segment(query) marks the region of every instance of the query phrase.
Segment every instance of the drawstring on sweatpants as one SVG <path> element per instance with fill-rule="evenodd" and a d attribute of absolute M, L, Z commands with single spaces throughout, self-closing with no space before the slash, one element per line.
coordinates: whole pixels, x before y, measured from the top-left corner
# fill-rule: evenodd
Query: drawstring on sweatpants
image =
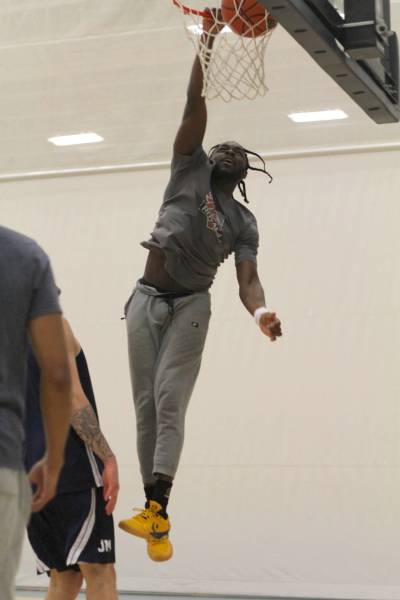
<path fill-rule="evenodd" d="M 168 306 L 168 311 L 170 316 L 172 317 L 174 314 L 174 298 L 172 297 L 166 297 L 164 298 Z"/>

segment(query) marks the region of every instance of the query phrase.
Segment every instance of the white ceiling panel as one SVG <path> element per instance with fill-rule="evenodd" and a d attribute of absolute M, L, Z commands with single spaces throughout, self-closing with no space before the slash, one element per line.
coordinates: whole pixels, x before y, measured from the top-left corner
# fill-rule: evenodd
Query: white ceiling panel
<path fill-rule="evenodd" d="M 169 160 L 172 141 L 182 113 L 186 86 L 194 51 L 183 30 L 180 15 L 168 0 L 4 0 L 0 5 L 0 131 L 2 142 L 0 149 L 0 174 L 74 169 Z M 209 101 L 209 123 L 206 143 L 210 144 L 226 138 L 235 139 L 260 152 L 273 153 L 334 146 L 400 142 L 399 124 L 375 125 L 309 57 L 283 29 L 278 27 L 271 40 L 266 57 L 269 94 L 254 101 Z M 288 119 L 288 113 L 339 108 L 351 117 L 341 122 L 296 124 Z M 70 147 L 55 147 L 47 141 L 49 137 L 86 132 L 94 131 L 104 138 L 104 143 Z M 400 4 L 392 1 L 392 27 L 400 33 Z"/>

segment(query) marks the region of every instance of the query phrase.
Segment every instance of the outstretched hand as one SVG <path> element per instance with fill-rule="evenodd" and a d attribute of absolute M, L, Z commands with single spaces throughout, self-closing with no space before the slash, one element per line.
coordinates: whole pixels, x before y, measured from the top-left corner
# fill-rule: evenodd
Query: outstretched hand
<path fill-rule="evenodd" d="M 276 313 L 265 313 L 260 317 L 259 326 L 263 333 L 270 338 L 271 341 L 275 341 L 277 337 L 282 336 L 281 323 L 279 319 L 277 318 Z"/>

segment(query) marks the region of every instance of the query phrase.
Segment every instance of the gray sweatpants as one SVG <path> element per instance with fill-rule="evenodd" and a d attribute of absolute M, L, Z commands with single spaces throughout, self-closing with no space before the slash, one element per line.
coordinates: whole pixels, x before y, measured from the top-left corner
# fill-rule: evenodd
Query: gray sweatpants
<path fill-rule="evenodd" d="M 184 439 L 184 425 L 187 406 L 199 371 L 210 318 L 210 296 L 207 291 L 169 300 L 154 288 L 139 282 L 125 308 L 127 326 L 130 369 L 136 417 L 137 435 L 137 447 L 143 482 L 148 485 L 155 481 L 154 473 L 160 473 L 174 477 L 177 469 Z"/>
<path fill-rule="evenodd" d="M 0 467 L 0 596 L 1 600 L 12 600 L 14 596 L 14 580 L 18 567 L 22 548 L 23 536 L 29 517 L 31 505 L 31 491 L 24 471 L 12 470 Z"/>

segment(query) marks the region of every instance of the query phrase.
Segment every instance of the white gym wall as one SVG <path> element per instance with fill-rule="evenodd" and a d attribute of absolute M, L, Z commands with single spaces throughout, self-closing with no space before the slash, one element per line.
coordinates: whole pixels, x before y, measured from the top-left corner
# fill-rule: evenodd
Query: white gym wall
<path fill-rule="evenodd" d="M 248 175 L 248 195 L 260 229 L 259 269 L 270 308 L 276 310 L 283 322 L 283 337 L 273 344 L 263 337 L 239 302 L 233 259 L 222 266 L 212 290 L 213 312 L 201 373 L 189 407 L 185 446 L 170 505 L 175 556 L 166 564 L 154 564 L 147 557 L 144 542 L 117 530 L 117 571 L 120 590 L 196 593 L 399 600 L 400 478 L 399 417 L 400 293 L 399 248 L 400 125 L 378 126 L 367 118 L 279 27 L 270 42 L 266 62 L 270 94 L 253 102 L 210 103 L 206 147 L 226 139 L 235 139 L 251 149 L 276 158 L 266 162 L 275 182 L 258 173 Z M 139 244 L 151 232 L 168 177 L 167 161 L 182 112 L 193 50 L 184 34 L 178 12 L 165 0 L 3 0 L 0 9 L 0 223 L 34 237 L 51 256 L 66 314 L 88 357 L 103 429 L 120 461 L 121 492 L 115 515 L 116 522 L 144 502 L 135 451 L 135 431 L 122 308 L 137 278 L 142 275 L 146 252 Z M 350 118 L 333 123 L 293 124 L 287 117 L 289 112 L 342 108 Z M 105 137 L 102 144 L 58 149 L 47 142 L 49 136 L 94 131 Z M 27 174 L 122 165 L 135 164 L 133 171 L 30 179 Z M 26 544 L 18 577 L 19 586 L 45 586 L 47 578 L 35 576 L 33 556 Z M 400 2 L 392 0 L 392 25 L 400 34 Z"/>
<path fill-rule="evenodd" d="M 213 289 L 213 315 L 201 373 L 189 409 L 185 447 L 171 502 L 175 557 L 164 566 L 148 561 L 143 541 L 117 531 L 117 561 L 119 588 L 128 590 L 251 594 L 394 600 L 399 598 L 398 549 L 400 518 L 398 375 L 399 341 L 399 205 L 396 191 L 400 187 L 399 152 L 384 152 L 275 161 L 269 164 L 275 178 L 271 186 L 261 174 L 248 175 L 250 206 L 258 218 L 261 237 L 259 268 L 267 293 L 268 305 L 278 311 L 283 323 L 283 338 L 274 344 L 261 336 L 238 299 L 233 260 L 222 267 Z M 138 245 L 151 229 L 169 171 L 161 170 L 4 183 L 1 187 L 1 222 L 36 238 L 51 255 L 66 313 L 88 356 L 104 430 L 119 458 L 121 473 L 121 494 L 115 516 L 117 520 L 143 501 L 135 450 L 134 418 L 130 391 L 122 306 L 136 278 L 142 274 L 146 252 Z M 32 575 L 34 566 L 30 552 L 26 548 L 18 579 L 19 585 L 44 585 L 47 580 Z"/>

